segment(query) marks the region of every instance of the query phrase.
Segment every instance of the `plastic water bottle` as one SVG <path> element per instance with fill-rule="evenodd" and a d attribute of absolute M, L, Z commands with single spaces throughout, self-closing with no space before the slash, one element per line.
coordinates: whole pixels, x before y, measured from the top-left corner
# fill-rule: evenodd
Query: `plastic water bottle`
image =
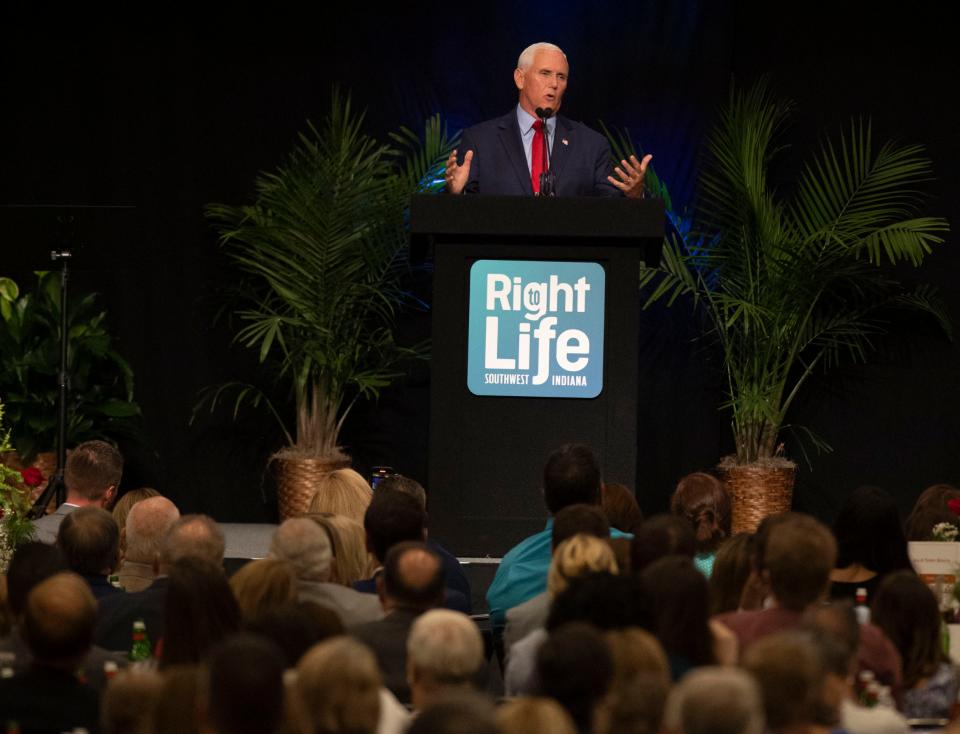
<path fill-rule="evenodd" d="M 859 587 L 856 591 L 855 599 L 856 599 L 855 611 L 858 621 L 861 625 L 869 623 L 871 617 L 869 608 L 867 605 L 867 592 L 865 588 Z"/>

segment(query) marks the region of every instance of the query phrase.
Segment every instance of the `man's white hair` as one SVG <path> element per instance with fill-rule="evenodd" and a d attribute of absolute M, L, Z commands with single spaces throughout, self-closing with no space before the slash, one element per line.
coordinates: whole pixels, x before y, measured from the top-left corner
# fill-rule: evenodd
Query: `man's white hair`
<path fill-rule="evenodd" d="M 529 46 L 520 53 L 517 64 L 517 69 L 524 70 L 530 67 L 533 63 L 535 56 L 538 51 L 556 51 L 563 55 L 564 60 L 568 60 L 563 50 L 554 44 L 546 42 L 538 42 Z"/>
<path fill-rule="evenodd" d="M 180 516 L 178 509 L 169 499 L 160 496 L 143 500 L 134 505 L 127 516 L 125 527 L 125 538 L 126 545 L 125 558 L 130 561 L 140 563 L 153 563 L 161 551 L 162 543 L 167 532 Z"/>
<path fill-rule="evenodd" d="M 437 683 L 456 684 L 468 682 L 483 664 L 484 648 L 482 638 L 476 624 L 466 614 L 446 609 L 435 609 L 426 612 L 417 618 L 410 631 L 407 642 L 407 660 L 412 669 L 423 675 L 427 675 Z"/>
<path fill-rule="evenodd" d="M 291 564 L 299 581 L 324 582 L 329 580 L 332 554 L 330 542 L 326 532 L 319 524 L 308 518 L 293 518 L 285 521 L 278 527 L 273 536 L 269 553 L 271 557 L 285 560 Z"/>
<path fill-rule="evenodd" d="M 664 716 L 664 725 L 678 734 L 763 734 L 765 723 L 761 696 L 757 683 L 746 671 L 729 667 L 706 666 L 690 672 L 676 685 L 667 699 Z"/>

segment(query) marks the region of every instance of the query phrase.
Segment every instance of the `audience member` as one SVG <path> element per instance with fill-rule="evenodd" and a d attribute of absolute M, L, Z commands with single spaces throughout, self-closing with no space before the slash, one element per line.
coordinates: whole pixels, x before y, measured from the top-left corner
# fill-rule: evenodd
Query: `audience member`
<path fill-rule="evenodd" d="M 874 598 L 871 610 L 871 618 L 898 650 L 902 661 L 903 713 L 908 718 L 951 718 L 957 701 L 958 687 L 957 671 L 943 650 L 941 643 L 941 621 L 937 600 L 930 588 L 912 571 L 898 571 L 888 575 L 880 585 Z"/>
<path fill-rule="evenodd" d="M 132 623 L 139 619 L 144 620 L 147 634 L 153 642 L 162 636 L 165 625 L 164 614 L 168 583 L 167 575 L 173 563 L 183 558 L 199 558 L 222 568 L 225 544 L 223 532 L 211 518 L 203 515 L 185 515 L 174 522 L 168 529 L 161 543 L 157 562 L 157 578 L 144 591 L 113 595 L 100 600 L 100 617 L 96 633 L 96 643 L 109 650 L 130 650 Z"/>
<path fill-rule="evenodd" d="M 427 531 L 427 545 L 440 556 L 444 564 L 446 581 L 446 586 L 463 594 L 466 600 L 471 601 L 471 590 L 469 582 L 457 558 L 429 536 Z M 426 492 L 422 485 L 414 479 L 398 474 L 393 474 L 382 479 L 377 486 L 377 492 L 400 491 L 414 497 L 426 514 L 427 511 L 427 499 Z M 473 610 L 468 608 L 467 613 Z"/>
<path fill-rule="evenodd" d="M 162 682 L 160 692 L 161 705 L 155 706 L 153 720 L 148 730 L 152 734 L 208 734 L 200 729 L 200 713 L 203 702 L 203 697 L 208 675 L 206 669 L 199 665 L 178 665 L 166 669 L 162 674 Z"/>
<path fill-rule="evenodd" d="M 155 715 L 155 709 L 161 700 L 160 695 L 163 684 L 163 677 L 156 670 L 136 669 L 120 672 L 109 683 L 104 692 L 101 704 L 101 734 L 152 734 L 152 721 Z"/>
<path fill-rule="evenodd" d="M 144 499 L 129 508 L 124 525 L 120 525 L 121 529 L 121 546 L 123 550 L 123 559 L 118 572 L 119 584 L 128 592 L 142 591 L 154 581 L 157 572 L 156 567 L 162 541 L 171 526 L 181 516 L 174 503 L 162 496 L 156 495 Z M 115 508 L 113 517 L 117 517 Z"/>
<path fill-rule="evenodd" d="M 496 710 L 491 702 L 486 698 L 477 694 L 461 694 L 451 696 L 421 712 L 413 720 L 406 734 L 503 734 L 497 725 Z"/>
<path fill-rule="evenodd" d="M 155 488 L 143 487 L 130 490 L 119 496 L 111 508 L 111 513 L 118 526 L 122 531 L 125 526 L 128 515 L 133 506 L 144 500 L 154 497 L 160 496 L 160 494 Z"/>
<path fill-rule="evenodd" d="M 741 670 L 727 667 L 705 667 L 691 672 L 678 683 L 667 699 L 664 720 L 665 734 L 763 734 L 765 723 L 761 695 L 756 682 L 749 674 Z"/>
<path fill-rule="evenodd" d="M 277 607 L 294 602 L 298 596 L 297 578 L 291 564 L 283 560 L 267 558 L 250 561 L 239 569 L 229 580 L 229 586 L 237 602 L 242 619 L 253 618 Z"/>
<path fill-rule="evenodd" d="M 244 621 L 243 628 L 246 632 L 258 635 L 273 642 L 283 651 L 288 669 L 295 667 L 301 658 L 312 646 L 329 638 L 344 634 L 344 628 L 339 616 L 332 610 L 310 602 L 299 602 L 273 608 L 258 616 Z"/>
<path fill-rule="evenodd" d="M 95 689 L 79 680 L 75 672 L 91 649 L 98 605 L 89 587 L 81 577 L 71 572 L 60 572 L 35 585 L 28 595 L 23 616 L 22 632 L 34 662 L 28 669 L 9 679 L 0 679 L 0 709 L 5 721 L 17 721 L 24 732 L 60 732 L 82 727 L 94 732 L 99 726 L 99 695 Z"/>
<path fill-rule="evenodd" d="M 576 504 L 600 505 L 602 482 L 599 461 L 593 450 L 584 445 L 568 444 L 555 451 L 548 457 L 543 473 L 543 493 L 545 505 L 550 516 L 543 531 L 530 536 L 511 549 L 503 558 L 487 593 L 492 625 L 501 629 L 505 624 L 506 611 L 546 590 L 546 579 L 552 556 L 551 548 L 553 517 L 565 507 Z M 619 538 L 624 534 L 616 530 L 610 534 Z"/>
<path fill-rule="evenodd" d="M 367 647 L 349 638 L 338 637 L 316 645 L 302 658 L 297 667 L 296 694 L 299 705 L 303 710 L 310 732 L 329 734 L 375 734 L 380 717 L 380 694 L 381 678 L 375 658 Z"/>
<path fill-rule="evenodd" d="M 620 734 L 656 734 L 660 733 L 665 701 L 671 685 L 669 664 L 663 648 L 652 634 L 638 627 L 606 631 L 605 636 L 612 655 L 614 671 L 611 687 L 608 731 Z"/>
<path fill-rule="evenodd" d="M 119 530 L 110 513 L 99 507 L 88 506 L 78 508 L 63 518 L 58 530 L 56 543 L 64 557 L 69 569 L 83 576 L 97 600 L 113 594 L 121 594 L 122 590 L 112 585 L 108 578 L 116 569 L 119 564 Z"/>
<path fill-rule="evenodd" d="M 589 624 L 571 623 L 554 630 L 537 654 L 537 673 L 542 694 L 557 700 L 570 715 L 579 731 L 587 733 L 603 729 L 596 724 L 603 721 L 606 714 L 602 707 L 613 679 L 613 661 L 606 641 L 598 630 Z"/>
<path fill-rule="evenodd" d="M 308 518 L 293 518 L 286 520 L 275 532 L 271 543 L 270 556 L 290 563 L 297 580 L 298 595 L 301 600 L 309 600 L 329 608 L 336 613 L 345 627 L 380 619 L 383 615 L 383 610 L 378 598 L 370 594 L 364 594 L 331 581 L 332 558 L 330 537 L 320 524 Z"/>
<path fill-rule="evenodd" d="M 309 509 L 310 513 L 326 513 L 345 516 L 362 523 L 365 513 L 373 497 L 372 489 L 365 479 L 353 469 L 343 468 L 329 473 L 320 480 L 318 488 L 311 502 Z"/>
<path fill-rule="evenodd" d="M 104 441 L 94 440 L 79 444 L 68 455 L 64 470 L 64 481 L 67 492 L 66 500 L 54 512 L 39 519 L 34 523 L 38 540 L 51 544 L 55 542 L 60 524 L 65 516 L 82 506 L 106 507 L 113 498 L 119 485 L 123 468 L 123 458 L 115 447 Z"/>
<path fill-rule="evenodd" d="M 704 472 L 695 472 L 680 478 L 671 500 L 670 509 L 673 514 L 686 518 L 694 527 L 696 535 L 696 553 L 693 559 L 696 565 L 709 579 L 717 549 L 722 542 L 730 536 L 732 519 L 730 498 L 724 482 L 711 474 Z"/>
<path fill-rule="evenodd" d="M 406 674 L 411 693 L 411 702 L 414 710 L 421 710 L 457 690 L 471 690 L 484 662 L 484 644 L 479 630 L 474 622 L 464 614 L 445 609 L 433 609 L 422 614 L 411 626 L 406 645 Z"/>
<path fill-rule="evenodd" d="M 345 516 L 320 513 L 306 516 L 318 523 L 327 533 L 330 541 L 333 556 L 331 561 L 330 582 L 353 588 L 354 583 L 370 577 L 379 564 L 366 547 L 366 534 L 361 523 Z"/>
<path fill-rule="evenodd" d="M 710 610 L 713 615 L 739 610 L 745 586 L 750 576 L 751 566 L 751 551 L 752 533 L 739 533 L 723 542 L 717 551 L 709 582 L 710 598 Z"/>
<path fill-rule="evenodd" d="M 280 730 L 284 704 L 283 676 L 285 668 L 284 656 L 273 643 L 254 636 L 240 635 L 221 643 L 210 655 L 208 691 L 204 719 L 211 734 L 274 734 Z"/>
<path fill-rule="evenodd" d="M 889 572 L 912 569 L 901 517 L 894 498 L 878 487 L 863 486 L 856 489 L 847 496 L 833 526 L 833 532 L 837 542 L 837 556 L 836 567 L 830 574 L 831 582 L 830 595 L 832 599 L 854 598 L 859 588 L 866 588 L 868 599 L 872 599 L 880 582 Z"/>
<path fill-rule="evenodd" d="M 495 716 L 501 734 L 578 734 L 574 722 L 565 709 L 553 699 L 542 697 L 520 697 L 509 700 L 498 708 Z"/>
<path fill-rule="evenodd" d="M 696 536 L 693 527 L 688 520 L 678 515 L 658 514 L 644 521 L 632 542 L 632 571 L 639 574 L 647 565 L 660 558 L 670 555 L 683 555 L 693 558 L 695 554 Z"/>
<path fill-rule="evenodd" d="M 950 508 L 950 502 L 954 500 L 954 507 L 960 500 L 960 489 L 948 484 L 940 483 L 928 487 L 919 495 L 911 512 L 906 521 L 906 536 L 908 541 L 934 541 L 933 529 L 936 525 L 946 522 L 952 524 L 960 530 L 960 520 L 957 513 Z"/>
<path fill-rule="evenodd" d="M 411 695 L 406 676 L 406 647 L 409 631 L 417 618 L 427 610 L 439 606 L 443 599 L 444 587 L 443 567 L 439 557 L 422 543 L 404 542 L 393 545 L 387 553 L 382 576 L 378 578 L 379 593 L 386 615 L 383 619 L 359 625 L 351 629 L 351 634 L 374 652 L 386 687 L 403 703 L 410 703 Z"/>
<path fill-rule="evenodd" d="M 204 662 L 213 647 L 239 630 L 240 611 L 221 566 L 200 557 L 183 557 L 170 565 L 164 612 L 164 628 L 160 649 L 155 651 L 161 670 L 171 666 Z"/>
<path fill-rule="evenodd" d="M 601 495 L 601 508 L 608 519 L 611 527 L 628 534 L 635 535 L 643 521 L 643 515 L 635 496 L 625 485 L 617 483 L 610 483 L 604 485 Z"/>

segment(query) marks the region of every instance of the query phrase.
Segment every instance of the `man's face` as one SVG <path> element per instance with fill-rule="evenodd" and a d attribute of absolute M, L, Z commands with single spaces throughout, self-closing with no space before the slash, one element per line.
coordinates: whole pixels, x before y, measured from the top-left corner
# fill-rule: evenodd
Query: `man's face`
<path fill-rule="evenodd" d="M 568 63 L 561 52 L 550 50 L 538 50 L 532 64 L 524 70 L 516 69 L 514 75 L 516 85 L 519 90 L 519 103 L 524 110 L 533 116 L 538 107 L 551 107 L 555 113 L 559 110 L 568 79 Z"/>

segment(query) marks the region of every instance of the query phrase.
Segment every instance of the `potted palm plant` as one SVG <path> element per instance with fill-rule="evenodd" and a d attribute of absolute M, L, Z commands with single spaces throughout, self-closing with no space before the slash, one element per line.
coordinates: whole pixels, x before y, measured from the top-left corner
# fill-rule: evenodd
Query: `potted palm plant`
<path fill-rule="evenodd" d="M 403 287 L 403 275 L 407 269 L 405 212 L 411 192 L 435 190 L 442 184 L 441 166 L 455 144 L 436 116 L 427 121 L 424 139 L 404 129 L 384 145 L 363 132 L 364 115 L 354 112 L 349 97 L 334 92 L 329 114 L 318 128 L 310 125 L 282 166 L 257 178 L 255 202 L 244 206 L 211 204 L 206 212 L 217 228 L 225 254 L 244 277 L 242 301 L 233 312 L 240 326 L 235 341 L 257 352 L 260 362 L 270 367 L 277 378 L 288 385 L 296 410 L 296 429 L 283 428 L 288 444 L 272 458 L 279 466 L 278 491 L 281 517 L 304 511 L 322 474 L 350 461 L 340 445 L 340 430 L 357 399 L 374 397 L 399 374 L 402 361 L 425 354 L 425 345 L 401 346 L 394 336 L 397 311 L 413 300 Z M 229 393 L 235 396 L 235 410 L 244 402 L 264 404 L 281 423 L 280 414 L 260 389 L 249 384 L 233 383 L 208 391 L 201 402 L 213 408 Z"/>
<path fill-rule="evenodd" d="M 678 232 L 666 240 L 660 267 L 642 269 L 641 286 L 649 289 L 647 303 L 690 295 L 719 345 L 726 378 L 726 407 L 730 412 L 736 453 L 720 462 L 734 501 L 734 530 L 752 529 L 764 515 L 790 508 L 795 465 L 783 456 L 782 430 L 790 426 L 821 449 L 827 445 L 809 429 L 787 425 L 787 414 L 812 374 L 845 358 L 864 360 L 888 326 L 891 309 L 914 309 L 934 316 L 949 335 L 950 324 L 933 290 L 926 286 L 907 288 L 884 266 L 904 262 L 918 267 L 949 229 L 945 218 L 920 216 L 922 183 L 931 177 L 931 165 L 920 145 L 874 144 L 869 122 L 854 121 L 838 141 L 827 140 L 803 166 L 791 198 L 772 188 L 768 173 L 771 162 L 782 148 L 780 138 L 792 104 L 775 98 L 764 80 L 745 90 L 734 89 L 707 141 L 705 163 L 699 179 L 699 197 L 691 221 L 681 222 Z"/>

